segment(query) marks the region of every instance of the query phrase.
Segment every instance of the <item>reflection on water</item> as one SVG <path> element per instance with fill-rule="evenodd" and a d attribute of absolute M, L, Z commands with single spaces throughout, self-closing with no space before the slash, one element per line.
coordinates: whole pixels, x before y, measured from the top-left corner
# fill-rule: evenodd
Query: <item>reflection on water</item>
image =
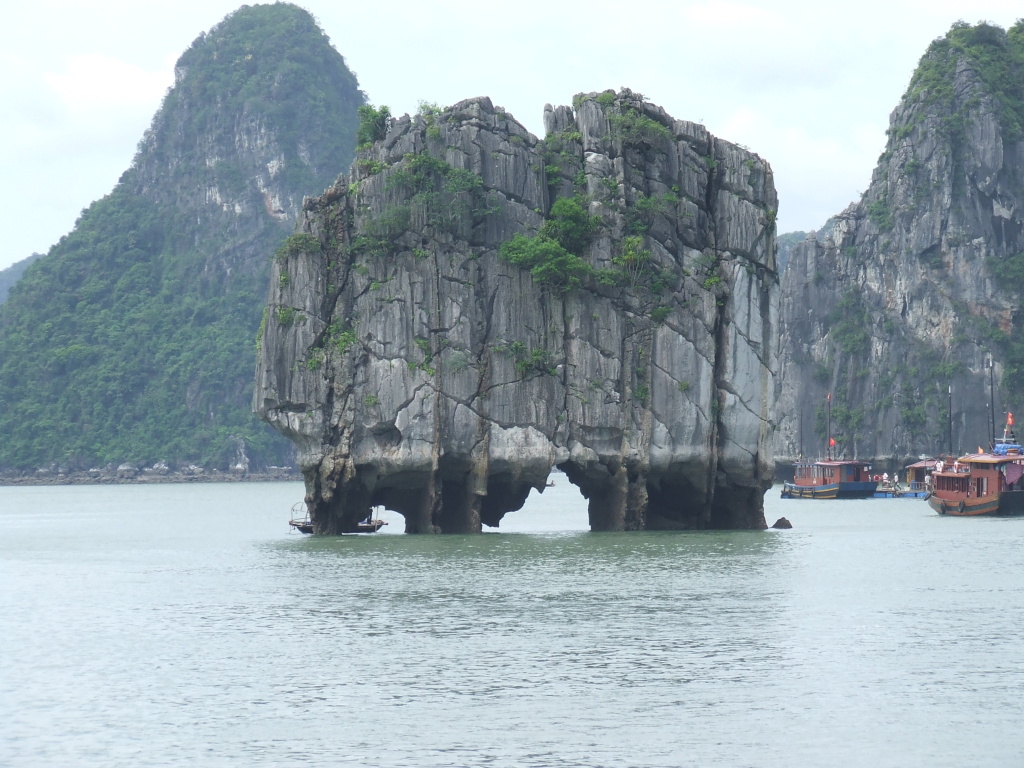
<path fill-rule="evenodd" d="M 189 765 L 252 764 L 413 766 L 1012 765 L 1024 758 L 1018 634 L 1024 615 L 1024 520 L 941 519 L 915 500 L 824 501 L 765 499 L 768 522 L 784 515 L 796 526 L 791 531 L 589 534 L 584 502 L 568 484 L 548 489 L 483 536 L 402 536 L 399 515 L 377 535 L 312 538 L 288 533 L 287 512 L 303 492 L 298 484 L 0 489 L 0 759 L 2 765 Z"/>

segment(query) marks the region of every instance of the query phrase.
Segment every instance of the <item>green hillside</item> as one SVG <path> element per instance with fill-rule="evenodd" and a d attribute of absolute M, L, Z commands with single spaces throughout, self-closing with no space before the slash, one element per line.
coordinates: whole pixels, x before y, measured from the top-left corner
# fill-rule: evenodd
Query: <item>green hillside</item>
<path fill-rule="evenodd" d="M 266 292 L 270 258 L 291 231 L 303 196 L 318 193 L 351 163 L 358 123 L 356 110 L 365 102 L 355 78 L 308 13 L 290 4 L 243 7 L 196 40 L 177 62 L 175 83 L 139 146 L 138 154 L 113 191 L 84 210 L 74 229 L 26 271 L 0 310 L 0 469 L 30 469 L 55 463 L 75 469 L 115 462 L 194 464 L 223 468 L 244 452 L 255 465 L 287 462 L 292 447 L 251 414 L 254 345 Z"/>

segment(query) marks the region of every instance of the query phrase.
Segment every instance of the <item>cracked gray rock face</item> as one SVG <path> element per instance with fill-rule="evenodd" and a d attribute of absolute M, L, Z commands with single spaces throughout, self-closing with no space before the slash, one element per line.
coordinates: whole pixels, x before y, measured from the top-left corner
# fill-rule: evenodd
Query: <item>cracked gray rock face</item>
<path fill-rule="evenodd" d="M 992 436 L 989 407 L 993 387 L 998 435 L 1004 408 L 1014 410 L 1022 392 L 1019 341 L 1021 284 L 1013 279 L 1024 245 L 1024 141 L 1000 108 L 1000 99 L 979 73 L 977 62 L 953 45 L 948 101 L 915 86 L 915 79 L 890 118 L 889 138 L 865 195 L 795 247 L 783 274 L 781 380 L 775 455 L 780 462 L 822 452 L 826 441 L 826 395 L 832 394 L 831 432 L 836 454 L 873 459 L 881 467 L 900 468 L 924 455 L 961 454 L 987 444 Z M 922 60 L 921 68 L 941 55 L 940 39 Z M 1009 56 L 1003 44 L 990 49 L 995 60 Z M 1006 42 L 1001 30 L 992 37 Z"/>
<path fill-rule="evenodd" d="M 626 91 L 576 96 L 573 107 L 545 107 L 546 140 L 540 141 L 484 97 L 394 122 L 384 139 L 361 151 L 351 171 L 320 197 L 306 201 L 298 232 L 276 260 L 258 360 L 255 409 L 296 444 L 306 484 L 306 501 L 318 533 L 344 533 L 379 504 L 403 514 L 407 532 L 477 532 L 522 506 L 532 489 L 543 490 L 552 467 L 559 466 L 587 498 L 592 529 L 764 528 L 763 495 L 770 483 L 779 297 L 774 238 L 776 199 L 770 166 L 753 153 L 717 138 Z M 600 224 L 580 254 L 588 266 L 578 287 L 567 287 L 501 258 L 500 247 L 516 235 L 536 236 L 559 198 L 577 200 Z"/>

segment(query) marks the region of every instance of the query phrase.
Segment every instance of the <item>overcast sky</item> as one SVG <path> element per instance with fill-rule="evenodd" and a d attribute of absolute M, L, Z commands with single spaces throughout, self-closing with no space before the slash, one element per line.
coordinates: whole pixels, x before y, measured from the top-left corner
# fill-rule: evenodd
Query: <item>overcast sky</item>
<path fill-rule="evenodd" d="M 1011 26 L 1024 11 L 1020 0 L 863 0 L 855 4 L 803 0 L 743 1 L 635 0 L 631 2 L 522 0 L 512 3 L 397 0 L 355 3 L 312 0 L 299 4 L 312 12 L 355 74 L 373 104 L 388 104 L 395 114 L 414 111 L 420 100 L 445 104 L 485 94 L 540 136 L 544 103 L 569 104 L 575 93 L 628 86 L 679 118 L 702 122 L 713 134 L 748 147 L 771 162 L 780 199 L 779 232 L 814 229 L 860 195 L 884 146 L 887 122 L 926 46 L 959 19 Z M 223 0 L 75 1 L 35 0 L 6 7 L 0 71 L 0 157 L 3 222 L 0 268 L 48 248 L 72 228 L 81 210 L 113 188 L 173 79 L 173 63 L 191 42 L 241 4 Z"/>

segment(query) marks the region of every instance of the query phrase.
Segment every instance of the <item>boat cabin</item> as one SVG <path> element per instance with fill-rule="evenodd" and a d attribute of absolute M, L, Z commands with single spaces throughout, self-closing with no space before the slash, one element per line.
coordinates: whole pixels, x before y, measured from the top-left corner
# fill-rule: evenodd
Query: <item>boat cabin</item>
<path fill-rule="evenodd" d="M 929 482 L 928 477 L 935 469 L 940 460 L 928 458 L 919 461 L 905 467 L 907 488 L 911 491 L 926 491 L 929 487 Z"/>
<path fill-rule="evenodd" d="M 797 462 L 794 467 L 794 481 L 796 485 L 805 486 L 815 486 L 832 485 L 838 483 L 867 482 L 871 481 L 870 466 L 864 462 L 848 460 L 831 460 L 810 462 Z"/>
<path fill-rule="evenodd" d="M 1020 491 L 1024 485 L 1021 481 L 1024 476 L 1024 456 L 1017 445 L 1015 450 L 999 450 L 1004 447 L 997 445 L 994 453 L 971 454 L 961 457 L 950 466 L 932 474 L 933 490 L 942 498 L 981 498 L 999 494 L 1005 491 Z"/>
<path fill-rule="evenodd" d="M 998 515 L 1003 516 L 1024 516 L 1024 450 L 1012 433 L 1012 414 L 1008 414 L 1003 439 L 995 441 L 991 451 L 968 454 L 957 459 L 950 466 L 940 462 L 931 476 L 932 492 L 926 497 L 930 506 L 940 514 L 958 516 Z"/>

